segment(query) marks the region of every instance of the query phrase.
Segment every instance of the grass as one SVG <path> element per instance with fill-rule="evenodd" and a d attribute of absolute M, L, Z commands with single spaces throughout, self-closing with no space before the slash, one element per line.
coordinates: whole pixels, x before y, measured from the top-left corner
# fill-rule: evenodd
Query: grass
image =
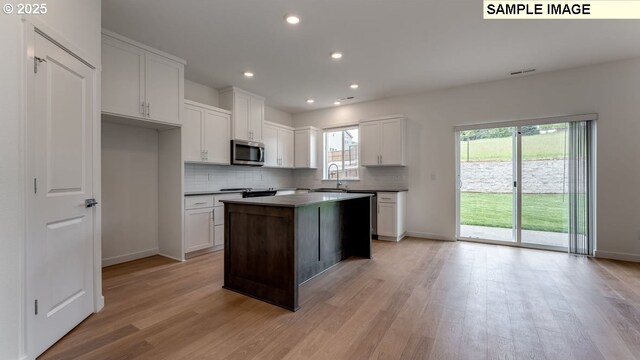
<path fill-rule="evenodd" d="M 460 141 L 460 155 L 462 161 L 512 161 L 513 146 L 511 137 L 495 138 L 473 140 L 468 142 L 464 141 Z M 522 136 L 522 142 L 523 160 L 548 160 L 563 159 L 565 155 L 565 131 L 558 131 L 553 133 L 527 136 Z"/>
<path fill-rule="evenodd" d="M 506 228 L 512 228 L 512 194 L 496 193 L 478 193 L 462 192 L 461 197 L 461 224 Z M 568 196 L 561 194 L 523 194 L 522 203 L 522 228 L 526 230 L 534 230 L 556 232 L 568 232 Z"/>

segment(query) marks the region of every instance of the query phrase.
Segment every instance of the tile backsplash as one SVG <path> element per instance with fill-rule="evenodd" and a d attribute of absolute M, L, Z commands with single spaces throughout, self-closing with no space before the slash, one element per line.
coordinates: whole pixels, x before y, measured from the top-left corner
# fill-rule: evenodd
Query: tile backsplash
<path fill-rule="evenodd" d="M 185 177 L 184 182 L 185 192 L 198 191 L 218 190 L 222 188 L 241 188 L 245 187 L 256 188 L 282 188 L 293 187 L 295 183 L 293 175 L 293 170 L 238 166 L 225 166 L 202 164 L 195 164 L 185 163 Z"/>
<path fill-rule="evenodd" d="M 360 167 L 359 180 L 353 181 L 349 180 L 345 181 L 341 180 L 342 184 L 350 188 L 366 190 L 367 189 L 391 189 L 408 188 L 408 167 L 382 167 L 378 168 L 370 167 Z M 331 187 L 335 187 L 335 180 L 322 180 L 322 169 L 309 169 L 301 170 L 295 170 L 295 179 L 294 186 L 301 188 L 308 188 Z"/>

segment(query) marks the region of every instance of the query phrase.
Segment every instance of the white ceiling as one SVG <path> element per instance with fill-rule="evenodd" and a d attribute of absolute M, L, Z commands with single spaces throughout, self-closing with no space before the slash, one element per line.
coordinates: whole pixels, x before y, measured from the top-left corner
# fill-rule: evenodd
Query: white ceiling
<path fill-rule="evenodd" d="M 338 98 L 354 96 L 356 102 L 439 88 L 506 78 L 511 71 L 533 68 L 543 72 L 620 59 L 640 56 L 640 21 L 600 20 L 483 20 L 481 0 L 160 0 L 102 0 L 103 27 L 187 60 L 185 75 L 187 79 L 216 88 L 234 85 L 265 96 L 268 104 L 293 113 L 328 107 Z M 298 26 L 287 25 L 282 18 L 288 13 L 298 14 L 302 20 Z M 336 63 L 328 55 L 335 50 L 343 51 L 345 57 Z M 254 79 L 244 79 L 244 70 L 256 72 Z M 356 91 L 348 88 L 353 81 L 361 85 Z M 307 97 L 316 99 L 313 105 L 306 104 Z"/>

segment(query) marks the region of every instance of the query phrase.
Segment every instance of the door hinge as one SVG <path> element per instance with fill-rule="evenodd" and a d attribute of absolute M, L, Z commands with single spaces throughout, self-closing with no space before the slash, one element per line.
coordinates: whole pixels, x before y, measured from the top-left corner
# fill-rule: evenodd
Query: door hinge
<path fill-rule="evenodd" d="M 35 178 L 33 179 L 34 185 L 34 194 L 37 194 L 37 178 Z"/>
<path fill-rule="evenodd" d="M 34 303 L 35 303 L 35 315 L 38 315 L 38 300 L 36 299 Z"/>
<path fill-rule="evenodd" d="M 38 74 L 38 64 L 44 62 L 46 62 L 46 60 L 42 58 L 40 58 L 36 56 L 34 56 L 34 73 Z"/>

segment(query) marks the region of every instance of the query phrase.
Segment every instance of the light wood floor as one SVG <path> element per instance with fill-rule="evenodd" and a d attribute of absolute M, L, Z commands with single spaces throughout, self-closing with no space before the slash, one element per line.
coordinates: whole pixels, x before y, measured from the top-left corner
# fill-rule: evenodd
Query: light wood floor
<path fill-rule="evenodd" d="M 223 253 L 209 254 L 181 263 L 155 257 L 106 268 L 104 272 L 105 309 L 85 321 L 41 357 L 47 359 L 460 359 L 640 359 L 640 264 L 589 259 L 558 253 L 489 245 L 408 239 L 398 243 L 374 242 L 374 261 L 354 259 L 343 262 L 303 286 L 301 297 L 302 309 L 295 313 L 222 289 Z"/>

